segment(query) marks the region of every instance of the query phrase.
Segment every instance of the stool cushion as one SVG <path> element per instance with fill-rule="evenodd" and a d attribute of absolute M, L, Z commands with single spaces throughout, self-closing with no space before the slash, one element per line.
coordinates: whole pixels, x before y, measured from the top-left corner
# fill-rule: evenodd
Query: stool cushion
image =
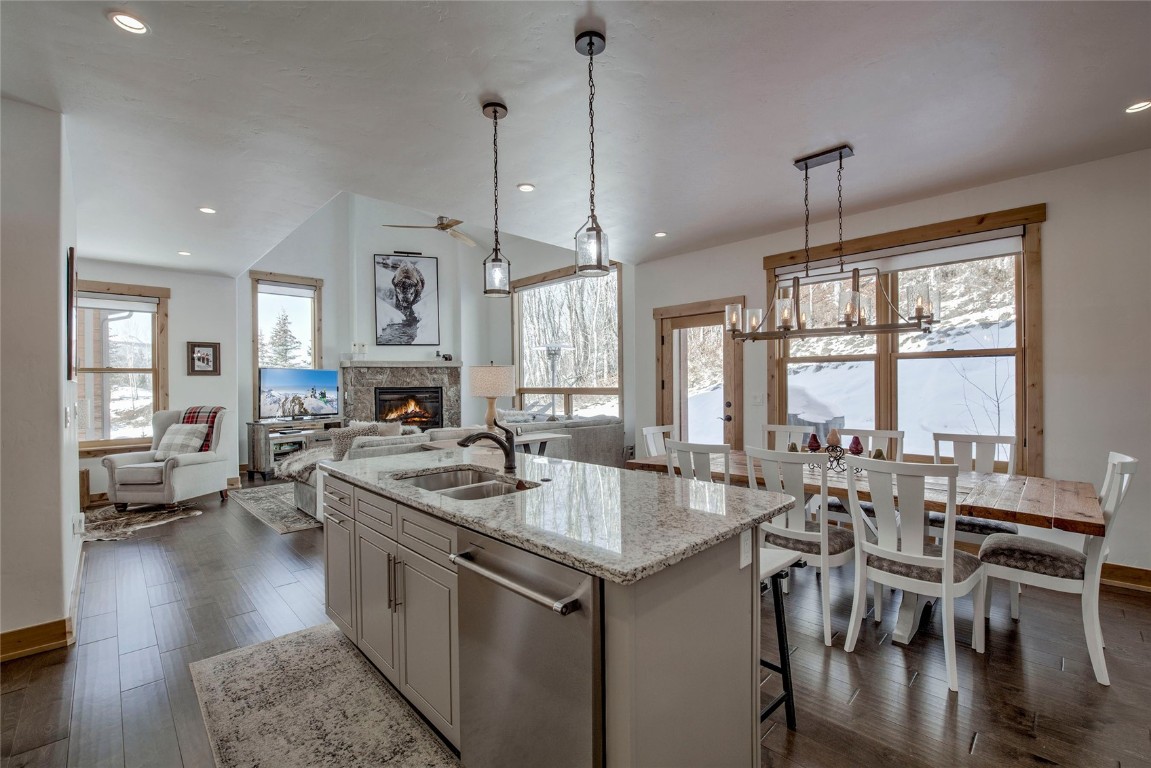
<path fill-rule="evenodd" d="M 776 547 L 813 555 L 820 555 L 819 542 L 798 539 L 788 535 L 787 529 L 775 525 L 767 524 L 760 529 L 764 531 L 766 543 Z M 836 555 L 845 552 L 854 546 L 854 535 L 852 531 L 836 526 L 828 526 L 828 555 Z M 809 533 L 819 533 L 819 524 L 815 521 L 806 521 L 804 530 Z"/>
<path fill-rule="evenodd" d="M 942 568 L 936 568 L 909 564 L 875 555 L 867 555 L 867 566 L 895 575 L 927 582 L 942 583 Z M 954 583 L 959 583 L 966 580 L 978 571 L 981 565 L 979 557 L 957 549 L 954 553 Z M 942 547 L 937 545 L 924 546 L 924 556 L 942 557 Z"/>
<path fill-rule="evenodd" d="M 994 534 L 986 539 L 981 546 L 979 557 L 982 562 L 1059 578 L 1081 580 L 1085 578 L 1086 557 L 1083 553 L 1066 546 L 1025 536 L 1002 534 Z"/>
<path fill-rule="evenodd" d="M 164 461 L 153 462 L 121 466 L 115 470 L 116 482 L 121 485 L 132 485 L 159 484 L 163 483 L 163 475 Z"/>
<path fill-rule="evenodd" d="M 956 519 L 956 530 L 974 534 L 988 536 L 996 533 L 1013 534 L 1018 534 L 1018 526 L 1008 522 L 958 515 Z M 945 522 L 945 514 L 938 512 L 928 512 L 929 527 L 942 528 Z"/>

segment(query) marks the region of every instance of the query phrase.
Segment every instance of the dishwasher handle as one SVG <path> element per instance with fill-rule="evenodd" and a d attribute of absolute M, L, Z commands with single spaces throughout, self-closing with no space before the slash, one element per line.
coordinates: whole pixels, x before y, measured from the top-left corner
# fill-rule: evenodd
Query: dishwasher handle
<path fill-rule="evenodd" d="M 508 590 L 547 608 L 562 616 L 566 616 L 581 609 L 580 603 L 575 594 L 559 599 L 553 599 L 529 587 L 511 580 L 476 563 L 471 557 L 469 552 L 465 552 L 449 554 L 449 559 L 453 564 L 471 571 L 487 579 Z"/>

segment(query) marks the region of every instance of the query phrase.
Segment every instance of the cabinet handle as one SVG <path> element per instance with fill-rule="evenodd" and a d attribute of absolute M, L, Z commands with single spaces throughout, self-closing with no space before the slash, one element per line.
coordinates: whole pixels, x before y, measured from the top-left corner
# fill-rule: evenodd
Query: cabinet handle
<path fill-rule="evenodd" d="M 387 608 L 394 612 L 395 598 L 395 586 L 394 569 L 393 565 L 394 559 L 390 553 L 386 553 L 386 566 L 389 572 L 388 579 Z"/>
<path fill-rule="evenodd" d="M 450 561 L 457 566 L 473 572 L 514 593 L 545 607 L 562 616 L 566 616 L 580 610 L 580 602 L 576 596 L 578 592 L 565 597 L 553 598 L 543 594 L 528 586 L 516 582 L 475 563 L 469 552 L 449 554 Z"/>
<path fill-rule="evenodd" d="M 334 522 L 341 525 L 345 524 L 347 520 L 336 515 L 329 511 L 325 510 L 325 516 L 329 518 Z"/>
<path fill-rule="evenodd" d="M 394 586 L 394 596 L 393 600 L 394 606 L 394 610 L 398 611 L 398 609 L 403 603 L 401 596 L 403 592 L 402 585 L 400 578 L 402 574 L 402 562 L 397 558 L 392 558 L 393 566 L 393 577 L 392 582 Z"/>
<path fill-rule="evenodd" d="M 333 495 L 338 502 L 345 504 L 351 503 L 349 497 L 344 496 L 334 491 L 330 491 L 331 495 Z"/>

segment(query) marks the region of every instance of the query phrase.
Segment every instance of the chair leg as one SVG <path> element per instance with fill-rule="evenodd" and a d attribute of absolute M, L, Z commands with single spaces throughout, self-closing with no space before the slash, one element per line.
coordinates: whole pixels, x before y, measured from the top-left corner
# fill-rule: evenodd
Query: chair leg
<path fill-rule="evenodd" d="M 787 580 L 787 572 L 783 572 L 772 577 L 773 589 L 773 599 L 775 612 L 782 682 L 784 691 L 786 697 L 784 705 L 787 725 L 790 730 L 796 730 L 796 718 L 790 660 L 790 651 L 787 636 L 782 587 Z"/>
<path fill-rule="evenodd" d="M 1098 683 L 1102 685 L 1109 685 L 1109 679 L 1103 649 L 1102 637 L 1098 614 L 1098 587 L 1091 589 L 1086 584 L 1082 597 L 1082 616 L 1088 649 L 1094 672 Z"/>
<path fill-rule="evenodd" d="M 221 501 L 227 501 L 229 497 L 229 493 L 228 489 L 224 489 L 219 492 Z"/>
<path fill-rule="evenodd" d="M 852 611 L 847 636 L 845 642 L 845 652 L 853 652 L 860 633 L 865 611 L 867 582 L 865 569 L 863 565 L 862 556 L 858 551 L 856 555 L 855 581 Z"/>
<path fill-rule="evenodd" d="M 984 607 L 984 615 L 985 619 L 990 617 L 992 598 L 992 587 L 993 579 L 989 577 L 985 577 L 984 594 L 984 599 L 983 603 Z"/>
<path fill-rule="evenodd" d="M 972 591 L 974 601 L 973 612 L 972 647 L 975 651 L 981 654 L 985 652 L 985 640 L 986 608 L 985 604 L 989 588 L 990 579 L 985 574 L 980 583 Z"/>
<path fill-rule="evenodd" d="M 820 581 L 821 603 L 825 646 L 832 646 L 832 635 L 830 605 L 830 574 L 825 571 L 829 570 L 825 564 L 819 571 L 821 575 Z"/>
<path fill-rule="evenodd" d="M 882 622 L 882 609 L 883 585 L 878 582 L 873 582 L 873 589 L 874 620 L 877 624 Z"/>
<path fill-rule="evenodd" d="M 790 578 L 786 578 L 788 579 L 783 579 L 780 588 L 784 594 L 789 594 Z"/>
<path fill-rule="evenodd" d="M 1017 583 L 1009 583 L 1009 589 L 1011 605 L 1011 618 L 1014 620 L 1019 620 L 1020 614 L 1020 603 L 1021 585 Z"/>
<path fill-rule="evenodd" d="M 954 618 L 954 598 L 949 590 L 945 590 L 942 600 L 944 609 L 942 618 L 945 649 L 945 661 L 947 668 L 948 684 L 951 691 L 958 692 L 957 669 Z"/>

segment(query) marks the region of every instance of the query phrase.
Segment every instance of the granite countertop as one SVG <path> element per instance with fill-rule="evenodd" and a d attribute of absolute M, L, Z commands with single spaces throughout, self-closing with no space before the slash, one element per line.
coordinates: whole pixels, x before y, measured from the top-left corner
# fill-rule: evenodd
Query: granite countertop
<path fill-rule="evenodd" d="M 482 500 L 458 500 L 394 479 L 458 468 L 502 471 L 503 454 L 469 449 L 453 449 L 321 463 L 322 471 L 432 515 L 619 584 L 629 585 L 791 509 L 795 500 L 788 495 L 545 457 L 518 454 L 517 477 L 540 487 Z"/>

